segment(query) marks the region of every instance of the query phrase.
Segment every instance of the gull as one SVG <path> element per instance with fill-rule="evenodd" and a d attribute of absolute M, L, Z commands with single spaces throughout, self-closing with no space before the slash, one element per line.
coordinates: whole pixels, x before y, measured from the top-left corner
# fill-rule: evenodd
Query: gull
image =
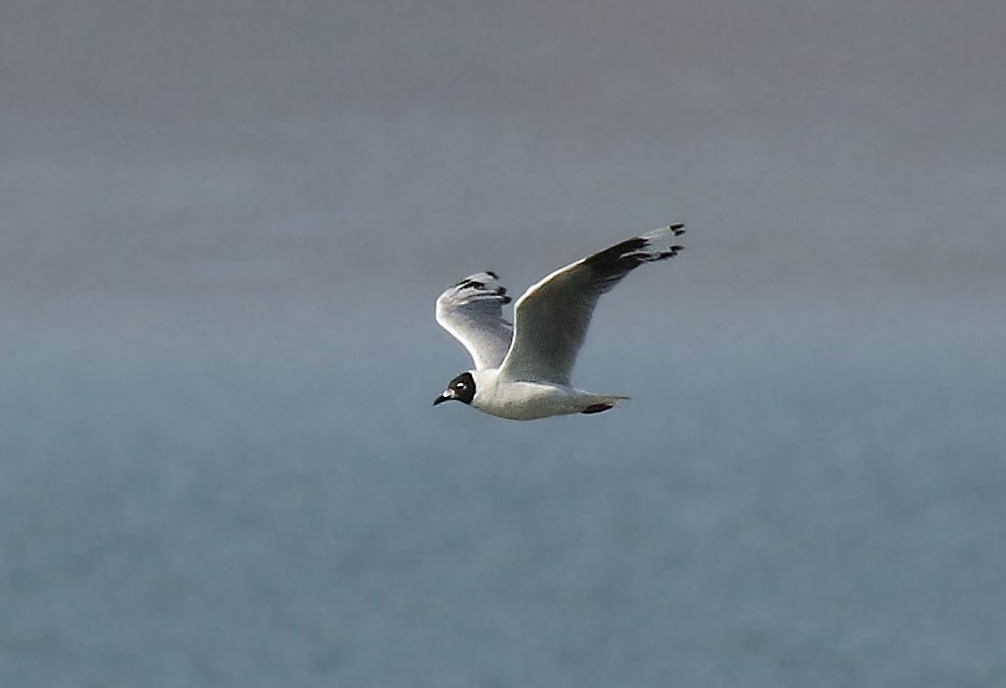
<path fill-rule="evenodd" d="M 515 420 L 533 420 L 557 415 L 598 413 L 612 408 L 630 397 L 587 392 L 572 387 L 571 374 L 598 299 L 641 264 L 669 259 L 684 249 L 675 240 L 684 233 L 683 224 L 673 224 L 625 240 L 557 270 L 530 287 L 515 303 L 513 325 L 503 317 L 502 307 L 512 300 L 493 271 L 474 273 L 447 289 L 436 300 L 435 320 L 466 348 L 476 367 L 457 375 L 432 404 L 458 400 L 490 415 Z"/>

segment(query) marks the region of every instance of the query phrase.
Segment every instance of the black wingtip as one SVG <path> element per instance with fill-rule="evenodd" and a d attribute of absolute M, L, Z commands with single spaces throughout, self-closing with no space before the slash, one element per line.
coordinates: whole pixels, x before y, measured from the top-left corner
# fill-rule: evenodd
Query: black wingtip
<path fill-rule="evenodd" d="M 630 270 L 640 262 L 636 253 L 646 248 L 648 241 L 645 237 L 633 237 L 585 258 L 585 264 L 602 272 L 617 272 L 621 270 Z"/>
<path fill-rule="evenodd" d="M 683 223 L 678 223 L 676 224 L 672 224 L 668 226 L 668 230 L 672 232 L 674 236 L 682 236 L 685 232 Z"/>

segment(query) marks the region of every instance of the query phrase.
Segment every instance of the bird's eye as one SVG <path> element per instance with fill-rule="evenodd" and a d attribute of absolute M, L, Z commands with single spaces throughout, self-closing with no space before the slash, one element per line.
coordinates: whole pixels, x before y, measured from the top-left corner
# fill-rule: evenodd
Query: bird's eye
<path fill-rule="evenodd" d="M 463 382 L 459 382 L 454 386 L 458 389 L 464 389 L 465 387 L 465 383 Z"/>

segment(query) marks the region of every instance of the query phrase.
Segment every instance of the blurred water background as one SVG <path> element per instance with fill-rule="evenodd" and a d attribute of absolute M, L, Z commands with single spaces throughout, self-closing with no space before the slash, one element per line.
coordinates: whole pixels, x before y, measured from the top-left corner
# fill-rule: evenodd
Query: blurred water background
<path fill-rule="evenodd" d="M 1006 52 L 995 32 L 1006 17 L 1000 4 L 773 2 L 607 3 L 137 2 L 7 2 L 0 28 L 0 224 L 0 684 L 7 686 L 994 686 L 1006 684 L 1006 362 L 1006 237 Z M 581 387 L 634 396 L 615 413 L 518 424 L 430 401 L 468 362 L 462 349 L 432 322 L 432 300 L 444 286 L 475 270 L 496 269 L 515 292 L 562 264 L 639 231 L 677 220 L 688 224 L 687 251 L 669 264 L 638 271 L 602 302 L 576 374 Z"/>

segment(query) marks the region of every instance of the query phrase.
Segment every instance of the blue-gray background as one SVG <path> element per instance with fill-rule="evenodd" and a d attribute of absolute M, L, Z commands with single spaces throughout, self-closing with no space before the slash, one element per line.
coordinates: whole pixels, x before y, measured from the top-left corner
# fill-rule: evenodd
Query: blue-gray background
<path fill-rule="evenodd" d="M 5 686 L 994 686 L 1006 684 L 1006 363 L 1006 119 L 1006 5 L 998 1 L 492 2 L 15 0 L 3 3 L 0 42 L 0 682 Z M 429 401 L 467 363 L 463 350 L 432 322 L 432 300 L 445 285 L 475 270 L 496 269 L 515 292 L 554 268 L 619 239 L 674 220 L 688 223 L 687 252 L 671 263 L 639 271 L 602 302 L 577 372 L 581 387 L 634 395 L 633 403 L 611 414 L 515 424 Z"/>

